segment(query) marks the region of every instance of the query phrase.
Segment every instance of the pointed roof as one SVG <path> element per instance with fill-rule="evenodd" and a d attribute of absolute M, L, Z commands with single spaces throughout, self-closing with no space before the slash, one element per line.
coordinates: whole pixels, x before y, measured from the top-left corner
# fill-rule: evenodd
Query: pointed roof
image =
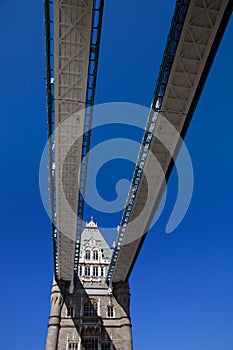
<path fill-rule="evenodd" d="M 93 221 L 93 217 L 92 216 L 90 222 L 86 223 L 86 227 L 82 233 L 81 236 L 81 250 L 85 244 L 86 246 L 86 243 L 93 239 L 98 243 L 103 251 L 104 257 L 104 258 L 108 258 L 111 259 L 112 253 L 112 251 L 104 238 L 98 228 L 98 224 Z"/>
<path fill-rule="evenodd" d="M 93 217 L 92 215 L 90 222 L 87 222 L 86 224 L 86 228 L 97 228 L 98 227 L 97 222 L 95 223 L 94 224 Z"/>

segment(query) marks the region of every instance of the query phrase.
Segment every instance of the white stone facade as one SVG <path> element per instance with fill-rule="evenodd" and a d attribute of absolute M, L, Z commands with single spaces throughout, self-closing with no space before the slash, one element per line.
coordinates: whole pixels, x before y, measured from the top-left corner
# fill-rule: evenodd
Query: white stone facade
<path fill-rule="evenodd" d="M 110 263 L 112 252 L 98 229 L 97 225 L 91 220 L 86 226 L 81 238 L 80 256 L 78 270 L 78 275 L 74 282 L 74 287 L 72 291 L 68 283 L 62 281 L 54 282 L 51 293 L 51 308 L 47 339 L 46 350 L 132 350 L 132 340 L 129 310 L 130 295 L 129 290 L 128 283 L 123 283 L 113 287 L 113 291 L 110 290 L 105 281 L 108 267 Z"/>

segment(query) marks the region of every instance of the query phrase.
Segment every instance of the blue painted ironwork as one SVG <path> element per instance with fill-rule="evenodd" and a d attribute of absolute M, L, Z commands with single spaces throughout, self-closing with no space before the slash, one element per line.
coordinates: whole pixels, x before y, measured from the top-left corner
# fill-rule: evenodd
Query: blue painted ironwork
<path fill-rule="evenodd" d="M 181 2 L 177 1 L 175 12 L 163 57 L 162 63 L 159 74 L 152 104 L 148 119 L 146 131 L 144 135 L 142 145 L 140 151 L 136 168 L 134 174 L 132 184 L 123 215 L 117 241 L 110 266 L 109 272 L 107 276 L 107 281 L 110 285 L 115 266 L 121 247 L 121 243 L 123 239 L 125 230 L 130 217 L 131 212 L 140 180 L 146 155 L 146 150 L 148 149 L 153 136 L 153 132 L 158 114 L 160 109 L 174 58 L 177 46 L 189 4 L 189 1 L 185 1 Z M 228 23 L 233 9 L 233 2 L 229 0 L 224 13 L 206 62 L 190 107 L 180 136 L 184 139 L 191 121 L 208 75 Z M 126 278 L 128 279 L 141 247 L 145 238 L 145 234 L 141 239 L 129 271 Z M 172 158 L 165 175 L 166 180 L 167 182 L 169 178 L 174 165 L 174 161 Z"/>
<path fill-rule="evenodd" d="M 121 249 L 123 238 L 128 224 L 130 220 L 131 213 L 134 203 L 146 160 L 149 150 L 157 120 L 159 114 L 169 77 L 177 48 L 190 0 L 185 0 L 181 1 L 177 0 L 176 6 L 172 22 L 165 49 L 159 74 L 157 81 L 153 99 L 147 122 L 145 131 L 140 149 L 136 167 L 134 172 L 132 181 L 119 229 L 118 237 L 117 237 L 115 249 L 114 249 L 110 265 L 106 280 L 108 284 L 110 284 L 118 256 Z"/>
<path fill-rule="evenodd" d="M 50 0 L 44 0 L 44 12 L 46 67 L 46 82 L 47 104 L 48 143 L 49 169 L 49 188 L 52 223 L 52 238 L 54 262 L 54 274 L 57 279 L 58 277 L 58 250 L 57 239 L 56 216 L 56 197 L 55 174 L 55 144 L 54 135 L 55 123 L 54 100 L 54 19 L 53 15 L 54 11 L 54 1 Z M 80 193 L 85 193 L 86 185 L 86 174 L 88 162 L 88 155 L 90 144 L 91 133 L 92 115 L 95 93 L 97 74 L 100 43 L 104 0 L 94 0 L 93 7 L 92 26 L 88 74 L 87 82 L 86 103 L 85 101 L 86 109 L 83 141 L 82 150 L 82 164 L 80 176 L 80 191 L 78 201 L 77 240 L 76 245 L 74 267 L 75 271 L 77 271 L 80 243 L 80 235 L 83 229 L 82 224 L 84 212 L 84 199 Z"/>
<path fill-rule="evenodd" d="M 46 69 L 46 83 L 47 105 L 47 114 L 48 136 L 48 144 L 49 178 L 49 185 L 50 203 L 52 223 L 52 243 L 53 247 L 54 267 L 54 274 L 56 278 L 58 275 L 58 253 L 57 240 L 56 217 L 56 213 L 55 172 L 55 149 L 54 151 L 55 143 L 54 134 L 55 122 L 54 99 L 54 51 L 53 28 L 54 30 L 53 21 L 53 1 L 45 0 L 44 3 L 44 16 L 45 38 Z"/>

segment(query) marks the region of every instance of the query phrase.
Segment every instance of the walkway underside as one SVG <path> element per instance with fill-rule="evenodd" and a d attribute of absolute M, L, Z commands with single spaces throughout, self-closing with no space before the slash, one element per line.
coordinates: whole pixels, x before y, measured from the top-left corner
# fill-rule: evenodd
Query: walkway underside
<path fill-rule="evenodd" d="M 184 137 L 187 130 L 215 55 L 219 45 L 230 15 L 232 5 L 226 0 L 191 0 L 185 11 L 185 2 L 177 5 L 169 38 L 164 56 L 152 106 L 148 121 L 148 129 L 140 152 L 138 165 L 135 171 L 134 178 L 123 217 L 115 250 L 113 256 L 108 276 L 108 282 L 116 283 L 127 280 L 133 267 L 142 244 L 151 222 L 158 207 L 167 181 L 171 171 L 176 157 L 181 146 L 177 134 Z M 172 57 L 179 25 L 181 26 L 179 38 L 173 58 Z M 153 155 L 155 155 L 161 167 L 154 167 Z M 182 16 L 182 12 L 187 11 L 183 24 L 179 21 Z M 142 169 L 146 177 L 139 174 Z M 173 126 L 178 132 L 174 132 Z"/>
<path fill-rule="evenodd" d="M 72 281 L 74 275 L 77 271 L 80 247 L 80 236 L 83 229 L 84 197 L 86 186 L 86 175 L 88 163 L 88 155 L 90 144 L 92 117 L 92 109 L 94 102 L 97 74 L 104 0 L 44 0 L 45 18 L 46 66 L 47 108 L 48 121 L 49 179 L 50 200 L 52 223 L 52 235 L 54 259 L 54 270 L 55 278 L 67 281 Z"/>
<path fill-rule="evenodd" d="M 87 84 L 91 34 L 93 4 L 93 0 L 64 0 L 60 1 L 56 0 L 54 3 L 54 66 L 55 90 L 54 94 L 55 116 L 55 124 L 56 130 L 55 134 L 56 184 L 56 215 L 57 237 L 57 252 L 58 278 L 71 281 L 73 279 L 77 226 L 77 218 L 79 187 L 79 175 L 81 160 L 84 124 L 85 113 Z"/>

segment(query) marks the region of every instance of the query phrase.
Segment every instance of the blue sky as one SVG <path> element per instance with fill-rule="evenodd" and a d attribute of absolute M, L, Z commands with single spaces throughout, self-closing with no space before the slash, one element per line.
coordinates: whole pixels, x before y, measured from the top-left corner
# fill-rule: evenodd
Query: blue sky
<path fill-rule="evenodd" d="M 174 171 L 169 181 L 166 206 L 157 224 L 148 235 L 131 276 L 131 306 L 133 329 L 134 349 L 185 350 L 233 350 L 233 285 L 232 276 L 233 262 L 232 211 L 233 186 L 232 143 L 232 67 L 233 55 L 232 44 L 233 38 L 231 21 L 224 36 L 185 140 L 191 156 L 194 170 L 194 191 L 190 207 L 182 223 L 171 235 L 165 234 L 165 228 L 177 195 L 177 177 Z M 49 311 L 49 294 L 52 276 L 51 225 L 41 202 L 38 183 L 38 172 L 41 154 L 47 138 L 46 121 L 44 41 L 43 22 L 43 1 L 35 0 L 9 1 L 3 0 L 0 5 L 1 67 L 1 93 L 2 97 L 1 140 L 1 247 L 1 326 L 0 349 L 14 348 L 20 350 L 38 350 L 44 348 Z M 148 0 L 143 3 L 138 0 L 106 1 L 96 97 L 96 103 L 121 101 L 150 106 L 157 76 L 175 4 L 174 1 L 155 2 Z M 97 215 L 97 220 L 101 222 L 101 215 Z M 113 169 L 121 169 L 121 164 Z"/>

